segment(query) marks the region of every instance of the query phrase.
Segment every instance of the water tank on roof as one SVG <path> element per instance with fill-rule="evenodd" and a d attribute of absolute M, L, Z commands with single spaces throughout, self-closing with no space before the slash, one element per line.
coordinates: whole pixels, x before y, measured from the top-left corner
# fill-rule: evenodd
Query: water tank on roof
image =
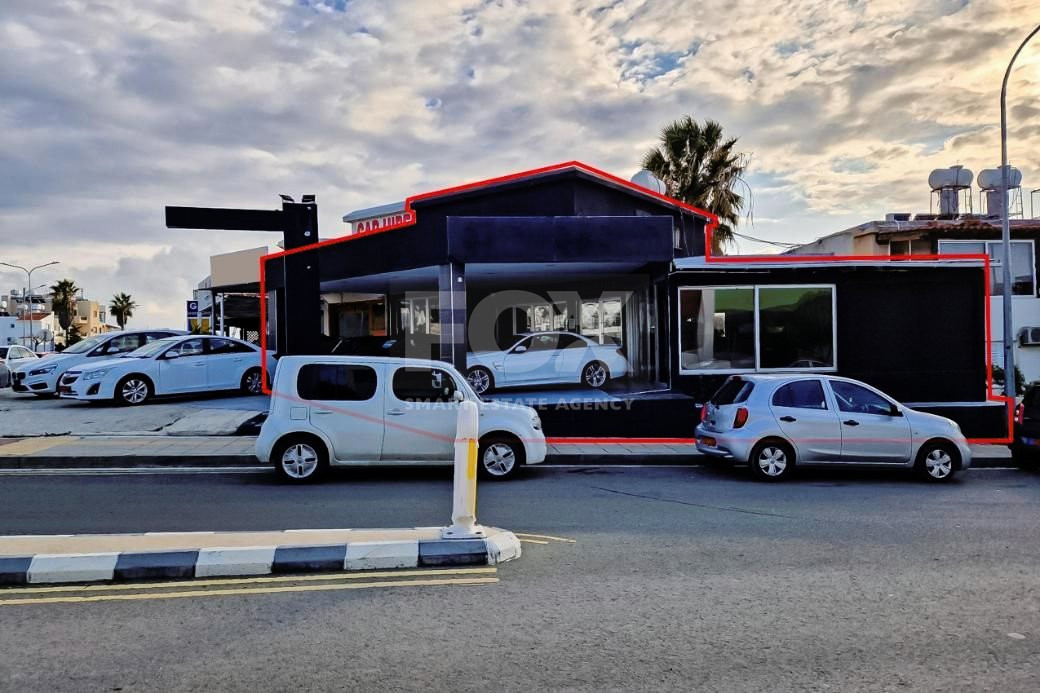
<path fill-rule="evenodd" d="M 990 169 L 985 169 L 979 172 L 977 181 L 979 188 L 984 191 L 1000 190 L 1002 186 L 1002 175 L 1000 167 Z M 1017 188 L 1021 186 L 1022 178 L 1021 170 L 1009 165 L 1008 180 L 1009 189 Z"/>
<path fill-rule="evenodd" d="M 929 185 L 932 190 L 936 190 L 952 188 L 967 188 L 971 186 L 973 175 L 972 171 L 959 165 L 955 165 L 948 168 L 936 169 L 931 172 L 928 178 Z"/>
<path fill-rule="evenodd" d="M 660 194 L 666 194 L 667 188 L 666 184 L 661 180 L 655 176 L 649 170 L 643 169 L 638 172 L 631 178 L 631 182 Z"/>

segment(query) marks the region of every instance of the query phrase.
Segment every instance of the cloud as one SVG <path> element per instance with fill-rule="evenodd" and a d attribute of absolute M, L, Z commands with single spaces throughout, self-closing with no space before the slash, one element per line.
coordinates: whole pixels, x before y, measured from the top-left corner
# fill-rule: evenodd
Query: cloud
<path fill-rule="evenodd" d="M 318 195 L 323 236 L 342 233 L 342 213 L 427 190 L 574 158 L 628 176 L 668 121 L 685 114 L 719 120 L 753 158 L 749 175 L 761 228 L 744 229 L 752 235 L 783 241 L 800 241 L 897 210 L 927 208 L 927 171 L 959 162 L 977 170 L 997 164 L 998 83 L 1032 3 L 940 0 L 832 3 L 821 0 L 765 0 L 753 3 L 671 0 L 446 0 L 437 3 L 322 0 L 160 0 L 126 4 L 105 0 L 6 0 L 0 10 L 0 213 L 3 261 L 62 260 L 56 273 L 72 277 L 97 299 L 123 290 L 142 298 L 141 324 L 173 324 L 192 286 L 208 273 L 207 255 L 276 241 L 266 234 L 169 231 L 162 226 L 164 204 L 277 207 L 277 193 Z M 1033 124 L 1040 55 L 1040 44 L 1024 51 L 1010 85 L 1011 154 L 1029 184 L 1040 180 L 1040 129 Z M 18 287 L 16 277 L 0 273 L 1 289 Z"/>

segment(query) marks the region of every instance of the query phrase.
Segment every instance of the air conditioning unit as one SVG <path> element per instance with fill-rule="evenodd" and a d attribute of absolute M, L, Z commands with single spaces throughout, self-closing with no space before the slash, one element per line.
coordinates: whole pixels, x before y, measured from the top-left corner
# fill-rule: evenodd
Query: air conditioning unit
<path fill-rule="evenodd" d="M 1040 327 L 1025 327 L 1020 330 L 1019 335 L 1019 342 L 1020 346 L 1040 346 Z"/>

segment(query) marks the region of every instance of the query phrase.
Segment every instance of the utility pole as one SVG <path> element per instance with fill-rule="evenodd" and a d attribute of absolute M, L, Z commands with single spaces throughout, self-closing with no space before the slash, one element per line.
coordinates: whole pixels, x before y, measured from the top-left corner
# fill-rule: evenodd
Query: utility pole
<path fill-rule="evenodd" d="M 27 303 L 27 316 L 23 316 L 23 344 L 28 346 L 30 342 L 31 330 L 32 304 L 32 286 L 31 276 L 34 271 L 60 263 L 57 261 L 53 261 L 30 268 L 28 268 L 4 262 L 0 262 L 1 265 L 20 270 L 27 273 L 27 284 L 26 295 L 23 296 Z"/>

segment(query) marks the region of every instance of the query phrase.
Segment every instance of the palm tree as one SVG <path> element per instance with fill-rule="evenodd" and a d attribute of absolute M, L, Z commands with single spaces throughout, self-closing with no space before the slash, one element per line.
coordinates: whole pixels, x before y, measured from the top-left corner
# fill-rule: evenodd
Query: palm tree
<path fill-rule="evenodd" d="M 109 307 L 110 312 L 115 318 L 119 326 L 120 330 L 124 329 L 127 322 L 133 315 L 133 310 L 138 307 L 129 294 L 124 293 L 120 293 L 112 297 Z"/>
<path fill-rule="evenodd" d="M 661 144 L 647 152 L 641 165 L 665 183 L 670 196 L 713 213 L 720 219 L 713 236 L 711 252 L 721 254 L 725 246 L 733 242 L 733 233 L 745 199 L 733 189 L 738 183 L 747 186 L 742 177 L 750 159 L 748 155 L 733 151 L 737 138 L 724 139 L 721 124 L 707 119 L 702 126 L 690 116 L 686 116 L 664 127 L 661 133 Z"/>
<path fill-rule="evenodd" d="M 70 330 L 76 310 L 77 294 L 81 291 L 72 279 L 62 279 L 50 287 L 52 302 L 52 310 L 56 314 L 59 325 L 66 335 L 66 345 L 70 344 Z"/>

